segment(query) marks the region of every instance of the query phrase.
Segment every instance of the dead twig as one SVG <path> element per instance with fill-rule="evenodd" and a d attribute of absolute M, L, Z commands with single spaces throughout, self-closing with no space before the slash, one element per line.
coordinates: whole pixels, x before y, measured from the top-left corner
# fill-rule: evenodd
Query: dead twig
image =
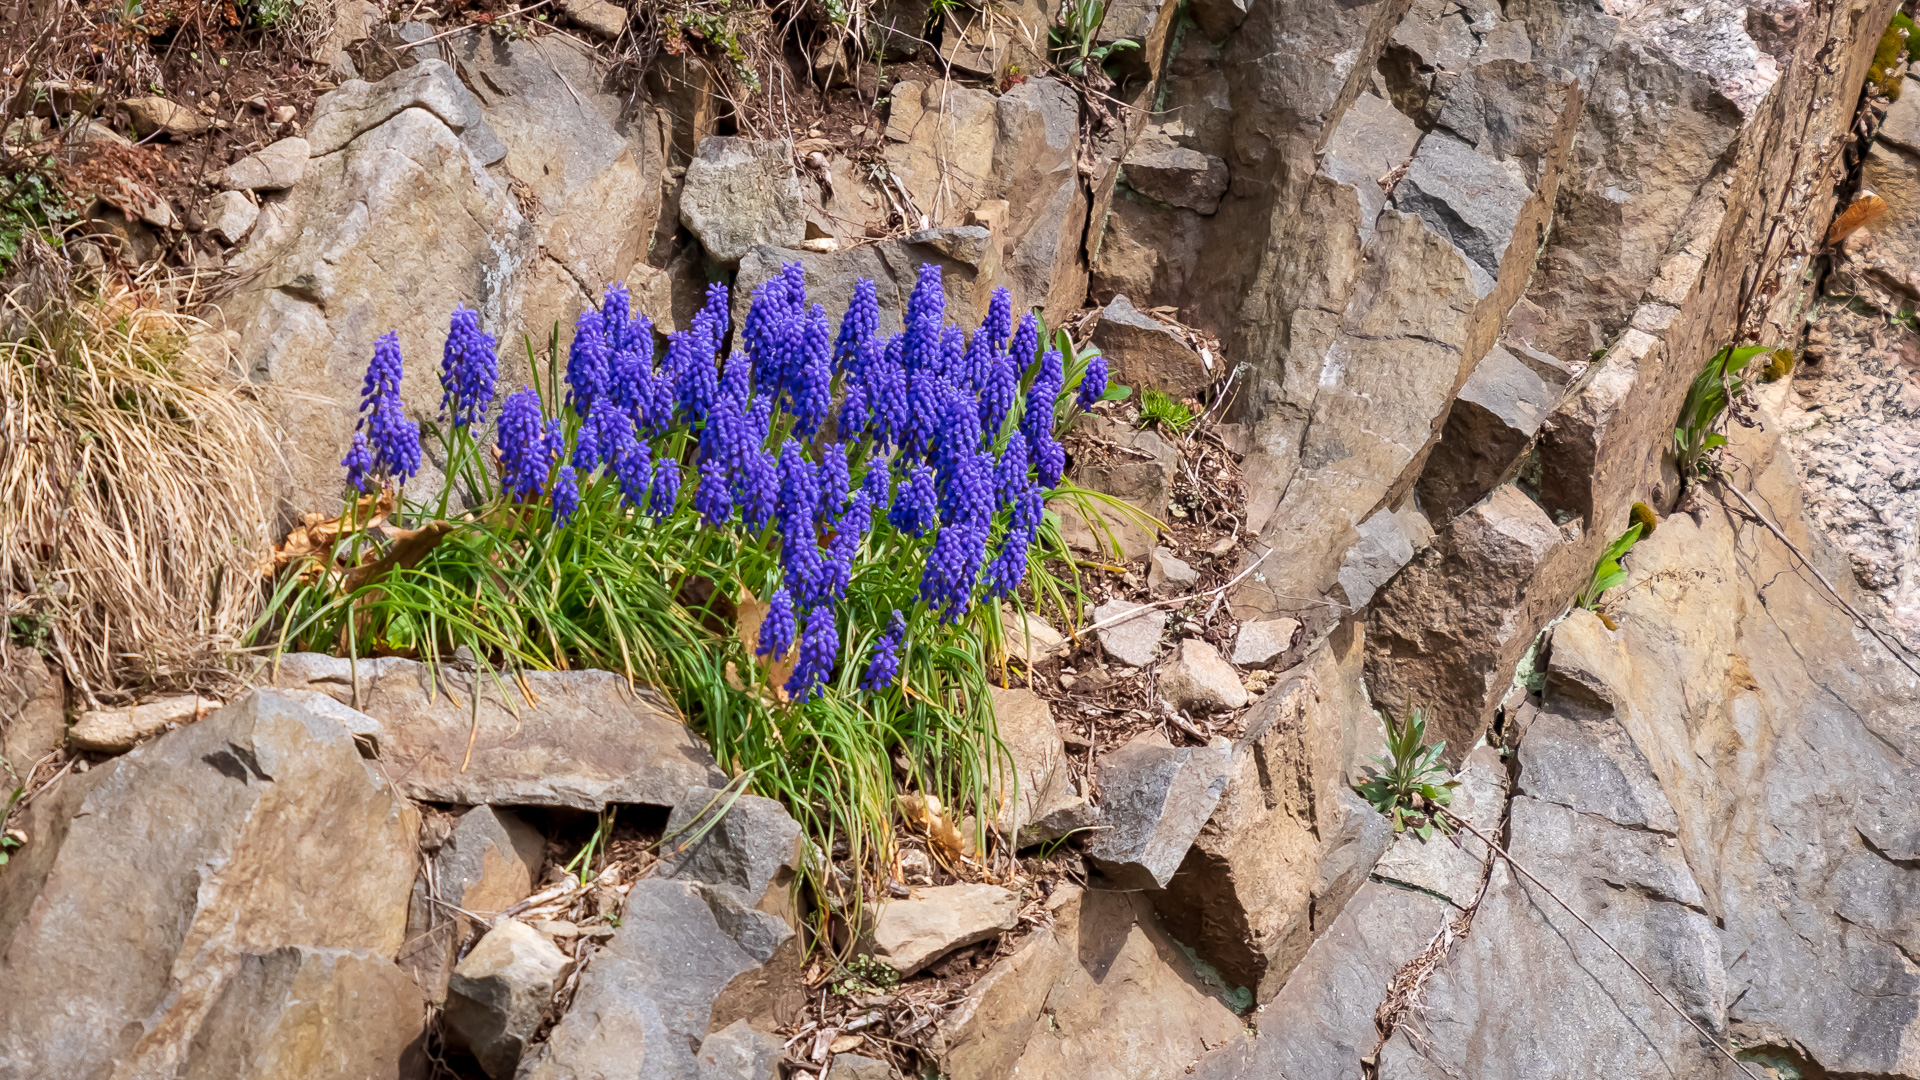
<path fill-rule="evenodd" d="M 1231 580 L 1215 588 L 1143 605 L 1133 610 L 1093 624 L 1070 633 L 1070 640 L 1077 641 L 1086 634 L 1134 619 L 1151 610 L 1179 605 L 1197 599 L 1222 595 L 1253 573 L 1274 550 L 1270 547 Z"/>

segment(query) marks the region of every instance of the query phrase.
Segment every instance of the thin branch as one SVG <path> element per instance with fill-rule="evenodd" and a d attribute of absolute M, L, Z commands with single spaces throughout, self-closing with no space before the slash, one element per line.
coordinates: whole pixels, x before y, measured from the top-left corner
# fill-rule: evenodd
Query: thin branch
<path fill-rule="evenodd" d="M 1686 1021 L 1717 1050 L 1752 1080 L 1762 1079 L 1696 1020 L 1682 1009 L 1647 974 L 1555 892 L 1518 862 L 1507 850 L 1463 818 L 1444 807 L 1435 807 L 1438 813 L 1476 836 L 1494 852 L 1498 853 L 1514 870 L 1538 887 L 1565 910 L 1640 978 L 1664 1002 Z"/>
<path fill-rule="evenodd" d="M 1845 599 L 1834 585 L 1817 569 L 1800 549 L 1742 492 L 1732 484 L 1722 479 L 1717 485 L 1720 490 L 1733 494 L 1763 527 L 1771 533 L 1786 547 L 1826 590 L 1836 604 L 1853 619 L 1914 675 L 1920 676 L 1920 669 L 1893 643 L 1884 636 L 1856 609 Z"/>
<path fill-rule="evenodd" d="M 1147 604 L 1111 618 L 1070 633 L 1070 638 L 1076 641 L 1086 634 L 1134 619 L 1151 610 L 1178 605 L 1196 599 L 1224 594 L 1251 574 L 1275 550 L 1270 547 L 1231 580 L 1212 589 Z"/>
<path fill-rule="evenodd" d="M 469 30 L 485 28 L 474 24 L 469 24 L 456 27 L 417 41 L 400 45 L 395 51 L 403 51 L 450 37 Z M 518 8 L 495 17 L 495 21 L 528 12 L 547 5 L 552 0 L 537 0 L 537 2 Z"/>

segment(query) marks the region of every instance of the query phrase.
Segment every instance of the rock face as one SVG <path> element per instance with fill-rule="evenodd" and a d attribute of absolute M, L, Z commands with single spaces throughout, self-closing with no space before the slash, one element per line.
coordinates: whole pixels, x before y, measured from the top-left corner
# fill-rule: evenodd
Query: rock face
<path fill-rule="evenodd" d="M 223 188 L 248 191 L 271 191 L 288 189 L 296 185 L 305 173 L 311 153 L 310 145 L 304 138 L 290 137 L 278 141 L 224 169 L 215 176 L 214 183 Z"/>
<path fill-rule="evenodd" d="M 1157 389 L 1168 393 L 1177 400 L 1198 395 L 1216 376 L 1197 354 L 1168 326 L 1140 312 L 1126 296 L 1120 294 L 1107 305 L 1094 329 L 1093 341 L 1109 359 L 1110 380 L 1139 389 Z"/>
<path fill-rule="evenodd" d="M 442 666 L 436 673 L 420 663 L 394 658 L 366 659 L 355 664 L 313 653 L 283 657 L 274 676 L 275 685 L 323 691 L 342 703 L 352 702 L 357 668 L 360 710 L 383 717 L 382 756 L 404 793 L 414 799 L 470 805 L 558 806 L 599 811 L 609 803 L 677 804 L 690 786 L 724 784 L 709 755 L 665 702 L 649 692 L 634 694 L 621 677 L 610 672 L 530 672 L 525 675 L 537 706 L 515 693 L 505 697 L 491 680 Z"/>
<path fill-rule="evenodd" d="M 689 789 L 670 814 L 666 833 L 672 838 L 663 853 L 662 877 L 697 881 L 728 894 L 743 908 L 762 908 L 797 922 L 792 891 L 802 855 L 801 828 L 776 801 L 758 796 L 735 794 L 698 786 Z"/>
<path fill-rule="evenodd" d="M 731 981 L 766 958 L 752 955 L 724 929 L 698 884 L 650 879 L 636 882 L 629 894 L 621 926 L 606 948 L 597 953 L 580 980 L 571 1008 L 550 1036 L 522 1066 L 519 1075 L 527 1080 L 558 1080 L 582 1076 L 695 1076 L 698 1070 L 697 1053 L 707 1036 L 714 1001 Z"/>
<path fill-rule="evenodd" d="M 1101 873 L 1103 886 L 1120 889 L 1145 889 L 1165 886 L 1208 819 L 1226 785 L 1231 746 L 1223 737 L 1202 748 L 1177 748 L 1140 737 L 1099 761 L 1098 780 L 1103 830 L 1086 846 L 1087 861 Z"/>
<path fill-rule="evenodd" d="M 1166 619 L 1165 609 L 1149 608 L 1122 600 L 1113 600 L 1095 609 L 1093 615 L 1094 624 L 1113 622 L 1097 631 L 1103 649 L 1117 661 L 1135 667 L 1143 667 L 1153 662 L 1161 652 L 1161 639 Z"/>
<path fill-rule="evenodd" d="M 467 1047 L 491 1078 L 511 1077 L 572 961 L 541 933 L 516 920 L 502 919 L 482 937 L 453 973 L 443 1020 L 456 1040 Z"/>
<path fill-rule="evenodd" d="M 792 149 L 787 143 L 727 137 L 702 139 L 695 157 L 689 165 L 680 198 L 681 222 L 695 235 L 718 263 L 737 264 L 755 244 L 795 247 L 804 236 L 798 181 L 793 170 Z"/>
<path fill-rule="evenodd" d="M 454 64 L 427 58 L 374 84 L 351 80 L 318 100 L 305 134 L 310 156 L 298 181 L 264 215 L 235 264 L 247 281 L 222 306 L 240 364 L 269 400 L 283 429 L 304 433 L 290 452 L 290 499 L 301 507 L 332 506 L 340 493 L 337 462 L 348 441 L 365 364 L 380 333 L 395 329 L 410 365 L 403 393 L 412 416 L 438 415 L 439 390 L 433 378 L 450 313 L 460 303 L 479 311 L 485 328 L 502 342 L 502 382 L 528 382 L 523 352 L 510 347 L 523 331 L 542 341 L 556 322 L 570 327 L 604 283 L 623 277 L 644 251 L 661 206 L 661 150 L 656 126 L 623 127 L 623 98 L 606 90 L 591 58 L 564 39 L 508 42 L 469 32 L 446 40 Z"/>
<path fill-rule="evenodd" d="M 544 855 L 544 839 L 512 812 L 479 805 L 463 814 L 432 859 L 431 874 L 416 882 L 409 910 L 407 941 L 398 958 L 432 1002 L 444 999 L 456 952 L 475 927 L 466 912 L 489 918 L 531 895 Z"/>
<path fill-rule="evenodd" d="M 405 938 L 407 894 L 415 875 L 417 815 L 359 752 L 345 728 L 268 692 L 259 692 L 57 787 L 33 804 L 26 824 L 35 838 L 0 874 L 0 970 L 9 991 L 0 995 L 0 1076 L 96 1076 L 113 1066 L 188 1075 L 288 1075 L 275 1068 L 338 1060 L 365 1066 L 316 1075 L 368 1075 L 418 1037 L 425 1019 L 417 994 L 391 959 Z"/>
<path fill-rule="evenodd" d="M 1018 896 L 997 886 L 958 884 L 916 889 L 905 899 L 891 901 L 882 909 L 874 928 L 874 956 L 902 975 L 911 975 L 948 952 L 1014 928 L 1020 908 Z"/>
<path fill-rule="evenodd" d="M 1092 823 L 1097 812 L 1078 791 L 1066 759 L 1066 748 L 1046 701 L 1028 690 L 991 688 L 998 736 L 1006 755 L 988 764 L 989 793 L 997 810 L 991 820 L 995 830 L 1022 845 L 1055 838 Z"/>
<path fill-rule="evenodd" d="M 1173 660 L 1160 670 L 1158 685 L 1160 690 L 1176 708 L 1201 713 L 1242 707 L 1248 703 L 1248 694 L 1238 675 L 1209 643 L 1196 639 L 1186 639 L 1181 642 Z"/>

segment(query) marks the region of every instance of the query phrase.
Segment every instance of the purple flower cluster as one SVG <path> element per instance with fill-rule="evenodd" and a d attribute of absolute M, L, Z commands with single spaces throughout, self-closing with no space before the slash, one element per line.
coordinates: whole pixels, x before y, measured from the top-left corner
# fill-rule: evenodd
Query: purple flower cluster
<path fill-rule="evenodd" d="M 878 550 L 908 549 L 923 562 L 917 598 L 944 623 L 963 618 L 979 593 L 1002 597 L 1019 588 L 1044 515 L 1044 490 L 1058 484 L 1065 456 L 1051 429 L 1066 380 L 1059 352 L 1040 353 L 1039 323 L 1031 313 L 1015 322 L 1011 294 L 996 289 L 983 322 L 970 334 L 948 323 L 941 269 L 924 265 L 906 302 L 901 333 L 882 335 L 876 285 L 860 280 L 834 336 L 822 305 L 808 302 L 804 271 L 796 262 L 757 287 L 736 334 L 726 285 L 714 284 L 690 324 L 656 349 L 656 331 L 619 284 L 607 288 L 600 307 L 579 316 L 565 362 L 566 414 L 549 419 L 534 391 L 523 389 L 504 400 L 497 432 L 502 490 L 525 501 L 546 495 L 556 526 L 574 519 L 588 490 L 615 491 L 635 513 L 661 520 L 681 512 L 685 483 L 694 485 L 686 503 L 709 527 L 778 540 L 779 575 L 759 635 L 758 654 L 779 657 L 799 649 L 788 693 L 803 702 L 830 684 L 841 649 L 839 618 L 870 536 Z M 419 467 L 418 433 L 399 408 L 399 351 L 392 334 L 381 339 L 363 391 L 363 428 L 343 463 L 356 487 L 383 470 L 405 478 Z M 457 427 L 482 423 L 495 394 L 496 346 L 464 308 L 454 313 L 442 366 L 443 403 Z M 898 679 L 910 618 L 896 609 L 867 662 L 861 685 L 879 691 Z M 1088 406 L 1106 390 L 1105 362 L 1095 357 L 1078 388 L 1077 401 Z M 872 536 L 883 516 L 893 532 Z"/>
<path fill-rule="evenodd" d="M 401 485 L 419 470 L 422 458 L 419 428 L 417 423 L 408 419 L 400 395 L 403 364 L 397 333 L 390 331 L 377 339 L 373 356 L 363 383 L 358 432 L 364 432 L 366 447 L 355 447 L 371 451 L 358 457 L 351 451 L 344 464 L 348 468 L 350 485 L 362 491 L 368 478 L 391 477 Z"/>
<path fill-rule="evenodd" d="M 493 401 L 498 371 L 495 339 L 482 331 L 477 312 L 460 307 L 454 311 L 444 349 L 440 377 L 443 394 L 441 405 L 455 427 L 468 427 L 484 419 Z"/>

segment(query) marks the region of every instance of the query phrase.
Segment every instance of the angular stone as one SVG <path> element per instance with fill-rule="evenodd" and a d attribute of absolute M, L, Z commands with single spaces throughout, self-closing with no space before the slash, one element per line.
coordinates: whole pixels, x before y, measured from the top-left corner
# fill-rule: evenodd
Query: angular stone
<path fill-rule="evenodd" d="M 1216 737 L 1206 748 L 1175 747 L 1138 738 L 1098 761 L 1097 770 L 1103 829 L 1086 845 L 1086 859 L 1100 874 L 1103 887 L 1118 889 L 1150 889 L 1164 887 L 1179 867 L 1187 851 L 1207 821 L 1226 786 L 1233 747 L 1226 738 Z"/>
<path fill-rule="evenodd" d="M 664 864 L 656 874 L 661 878 L 694 881 L 728 892 L 745 908 L 756 908 L 791 916 L 793 883 L 799 869 L 802 849 L 801 828 L 776 800 L 740 793 L 729 802 L 725 792 L 697 785 L 687 791 L 669 816 L 666 832 L 670 838 L 662 853 Z"/>
<path fill-rule="evenodd" d="M 1181 642 L 1173 660 L 1159 670 L 1157 688 L 1176 708 L 1193 712 L 1209 712 L 1243 707 L 1250 698 L 1233 667 L 1223 660 L 1211 644 L 1201 639 L 1189 638 Z"/>
<path fill-rule="evenodd" d="M 819 303 L 836 317 L 845 310 L 858 280 L 873 280 L 880 312 L 879 332 L 888 335 L 901 331 L 901 316 L 922 264 L 940 265 L 948 319 L 965 321 L 985 315 L 992 288 L 971 266 L 934 247 L 897 240 L 884 241 L 826 253 L 764 246 L 755 248 L 741 261 L 733 292 L 735 323 L 744 318 L 752 289 L 779 273 L 785 262 L 800 261 L 806 276 L 809 302 Z"/>
<path fill-rule="evenodd" d="M 1077 793 L 1071 770 L 1067 767 L 1065 746 L 1046 701 L 1028 690 L 991 687 L 998 735 L 1007 757 L 995 757 L 988 765 L 988 796 L 997 809 L 990 822 L 997 831 L 1022 846 L 1058 837 L 1057 826 L 1063 823 L 1082 823 L 1093 813 L 1086 799 Z"/>
<path fill-rule="evenodd" d="M 347 1078 L 406 1075 L 422 1066 L 417 1045 L 424 1031 L 425 1007 L 408 976 L 383 955 L 367 950 L 292 945 L 243 957 L 195 1034 L 180 1080 L 277 1080 L 288 1077 Z"/>
<path fill-rule="evenodd" d="M 691 1077 L 699 1075 L 698 1050 L 707 1037 L 715 1000 L 734 978 L 757 967 L 758 961 L 725 933 L 697 883 L 642 878 L 630 890 L 620 926 L 607 946 L 595 954 L 578 982 L 572 1005 L 548 1038 L 529 1053 L 517 1074 L 523 1080 L 569 1080 L 584 1076 L 640 1076 Z"/>
<path fill-rule="evenodd" d="M 362 134 L 380 127 L 407 109 L 423 109 L 456 135 L 483 167 L 500 159 L 506 151 L 486 123 L 480 100 L 462 83 L 452 66 L 434 57 L 402 69 L 377 84 L 352 79 L 317 102 L 306 135 L 311 157 L 333 154 Z"/>
<path fill-rule="evenodd" d="M 279 140 L 227 167 L 215 175 L 213 182 L 218 187 L 237 190 L 283 190 L 293 187 L 304 176 L 311 151 L 307 140 L 296 136 Z"/>
<path fill-rule="evenodd" d="M 465 911 L 484 917 L 499 913 L 532 894 L 544 862 L 544 841 L 540 834 L 511 812 L 481 805 L 464 813 L 432 859 L 431 897 L 426 879 L 416 882 L 409 911 L 407 943 L 398 958 L 432 1002 L 444 999 L 456 951 L 469 937 L 474 928 Z"/>
<path fill-rule="evenodd" d="M 386 730 L 381 756 L 403 792 L 414 799 L 470 805 L 558 806 L 600 812 L 609 802 L 675 806 L 690 786 L 725 785 L 710 756 L 667 703 L 648 689 L 633 694 L 622 677 L 606 671 L 528 672 L 523 676 L 537 705 L 531 705 L 515 690 L 503 696 L 491 678 L 442 666 L 435 673 L 419 663 L 394 657 L 358 660 L 360 710 L 379 719 Z M 346 659 L 314 654 L 294 654 L 281 658 L 275 684 L 321 690 L 344 703 L 353 701 L 353 666 Z M 477 682 L 480 701 L 472 703 Z"/>
<path fill-rule="evenodd" d="M 889 1062 L 852 1053 L 834 1054 L 823 1080 L 898 1080 L 899 1074 Z"/>
<path fill-rule="evenodd" d="M 452 973 L 443 1019 L 456 1044 L 465 1046 L 490 1077 L 500 1080 L 512 1077 L 529 1040 L 539 1028 L 545 1011 L 573 962 L 544 935 L 516 919 L 501 919 L 483 936 Z"/>
<path fill-rule="evenodd" d="M 68 733 L 68 742 L 74 749 L 85 752 L 115 754 L 126 752 L 142 741 L 175 726 L 189 724 L 222 706 L 219 700 L 191 695 L 178 695 L 159 698 L 123 709 L 97 710 L 80 713 Z"/>
<path fill-rule="evenodd" d="M 181 137 L 197 136 L 211 129 L 214 122 L 192 109 L 172 100 L 155 96 L 147 96 L 126 99 L 119 104 L 127 115 L 135 132 L 144 138 L 159 133 Z"/>
<path fill-rule="evenodd" d="M 698 1071 L 697 1080 L 780 1080 L 781 1072 L 780 1065 L 786 1058 L 782 1039 L 753 1028 L 744 1020 L 738 1020 L 708 1035 L 702 1044 L 697 1056 Z"/>
<path fill-rule="evenodd" d="M 995 885 L 957 884 L 912 889 L 909 898 L 890 901 L 880 911 L 873 930 L 874 957 L 906 977 L 955 949 L 987 939 L 1015 927 L 1020 907 L 1018 895 Z"/>
<path fill-rule="evenodd" d="M 1495 345 L 1481 361 L 1454 402 L 1440 440 L 1423 471 L 1418 486 L 1422 506 L 1431 519 L 1442 525 L 1516 473 L 1526 450 L 1559 397 L 1562 384 L 1551 383 L 1505 348 Z"/>
<path fill-rule="evenodd" d="M 1114 598 L 1093 611 L 1093 624 L 1098 625 L 1117 619 L 1097 631 L 1103 649 L 1107 655 L 1120 662 L 1135 667 L 1145 667 L 1157 659 L 1161 651 L 1161 639 L 1167 616 L 1165 609 L 1136 604 Z"/>
<path fill-rule="evenodd" d="M 1300 622 L 1289 617 L 1269 620 L 1259 620 L 1242 624 L 1235 639 L 1231 660 L 1235 666 L 1249 668 L 1268 668 L 1292 647 L 1300 627 Z"/>
<path fill-rule="evenodd" d="M 1337 580 L 1352 608 L 1357 610 L 1369 604 L 1379 588 L 1391 581 L 1413 558 L 1433 540 L 1433 530 L 1419 509 L 1409 506 L 1397 511 L 1381 510 L 1370 517 L 1358 527 L 1358 541 L 1348 551 Z"/>
<path fill-rule="evenodd" d="M 1291 676 L 1264 697 L 1247 718 L 1247 733 L 1235 748 L 1225 792 L 1166 889 L 1153 895 L 1154 906 L 1170 933 L 1187 944 L 1231 986 L 1244 987 L 1262 1004 L 1279 992 L 1310 945 L 1360 887 L 1392 838 L 1388 824 L 1350 790 L 1347 762 L 1356 752 L 1355 717 L 1375 726 L 1357 682 L 1365 657 L 1357 633 L 1333 633 Z"/>
<path fill-rule="evenodd" d="M 605 0 L 565 0 L 562 6 L 569 18 L 587 30 L 602 37 L 610 39 L 616 38 L 625 30 L 628 19 L 628 9 Z"/>
<path fill-rule="evenodd" d="M 902 81 L 893 86 L 886 134 L 889 144 L 884 151 L 888 165 L 899 175 L 924 222 L 909 220 L 909 225 L 919 228 L 961 225 L 969 211 L 995 192 L 994 171 L 997 138 L 996 99 L 990 92 L 943 80 L 930 82 Z"/>
<path fill-rule="evenodd" d="M 1454 520 L 1440 541 L 1419 556 L 1375 601 L 1369 618 L 1367 685 L 1381 707 L 1400 716 L 1416 706 L 1425 709 L 1430 740 L 1446 739 L 1452 760 L 1458 760 L 1483 732 L 1510 684 L 1514 668 L 1540 628 L 1565 601 L 1559 594 L 1545 595 L 1528 587 L 1564 538 L 1540 506 L 1513 485 L 1505 485 Z"/>
<path fill-rule="evenodd" d="M 1089 1061 L 1100 1061 L 1104 1075 L 1143 1079 L 1181 1075 L 1205 1050 L 1241 1041 L 1242 1022 L 1200 981 L 1186 952 L 1161 930 L 1139 894 L 1085 891 L 1065 883 L 1055 889 L 1046 906 L 1052 918 L 971 986 L 958 1006 L 940 1021 L 941 1074 L 951 1080 L 998 1080 L 1005 1077 L 1078 1077 L 1086 1074 Z"/>
<path fill-rule="evenodd" d="M 1199 574 L 1193 567 L 1164 548 L 1155 548 L 1150 557 L 1148 577 L 1149 590 L 1157 597 L 1171 597 L 1189 590 L 1199 582 Z"/>
<path fill-rule="evenodd" d="M 208 207 L 207 228 L 218 235 L 229 244 L 238 244 L 254 227 L 260 215 L 259 207 L 242 191 L 222 191 L 213 197 Z"/>
<path fill-rule="evenodd" d="M 415 874 L 417 816 L 339 725 L 265 691 L 251 693 L 200 722 L 171 732 L 81 776 L 70 775 L 29 808 L 27 827 L 33 837 L 0 876 L 0 1024 L 0 1058 L 24 1077 L 101 1075 L 116 1061 L 145 1075 L 173 1075 L 183 1067 L 225 987 L 257 956 L 286 946 L 365 951 L 389 958 L 405 938 L 407 896 Z M 402 1046 L 418 1035 L 422 1016 L 394 1011 Z M 369 1046 L 386 1045 L 383 1030 L 363 1033 Z M 235 1000 L 238 1009 L 256 1001 L 250 991 Z M 237 1016 L 227 1030 L 253 1023 Z"/>
<path fill-rule="evenodd" d="M 798 181 L 792 163 L 792 148 L 787 142 L 716 136 L 702 140 L 694 160 L 689 164 L 680 197 L 680 220 L 699 240 L 716 262 L 738 264 L 755 245 L 797 246 L 805 236 Z"/>
<path fill-rule="evenodd" d="M 1126 183 L 1136 192 L 1160 202 L 1210 215 L 1216 211 L 1229 183 L 1227 164 L 1218 157 L 1178 145 L 1162 128 L 1149 127 L 1128 152 L 1122 171 Z"/>
<path fill-rule="evenodd" d="M 1092 341 L 1108 359 L 1110 381 L 1135 388 L 1136 393 L 1149 389 L 1162 390 L 1176 399 L 1195 397 L 1223 372 L 1210 371 L 1199 355 L 1177 336 L 1174 330 L 1140 312 L 1123 294 L 1109 302 L 1092 332 Z"/>
<path fill-rule="evenodd" d="M 66 727 L 64 681 L 59 670 L 35 651 L 7 643 L 4 671 L 0 671 L 0 760 L 0 773 L 9 778 L 8 791 L 19 784 L 40 760 L 58 749 L 64 740 Z"/>

